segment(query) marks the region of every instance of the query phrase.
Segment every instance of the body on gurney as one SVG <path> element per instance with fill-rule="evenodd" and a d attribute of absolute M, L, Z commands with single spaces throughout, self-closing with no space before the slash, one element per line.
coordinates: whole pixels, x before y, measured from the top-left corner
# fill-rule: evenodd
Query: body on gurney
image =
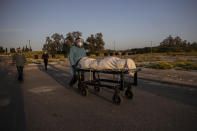
<path fill-rule="evenodd" d="M 77 66 L 76 70 L 78 77 L 78 88 L 82 96 L 87 96 L 88 94 L 88 86 L 93 86 L 95 91 L 95 92 L 99 93 L 103 87 L 107 88 L 112 89 L 114 90 L 114 94 L 112 98 L 113 103 L 119 105 L 122 101 L 122 97 L 120 93 L 121 91 L 124 92 L 126 98 L 131 99 L 133 98 L 132 86 L 137 86 L 137 71 L 136 66 L 133 60 L 131 59 L 122 59 L 115 57 L 107 57 L 103 59 L 94 59 L 86 57 L 83 57 L 78 61 L 76 66 Z M 99 75 L 100 73 L 105 74 L 112 75 L 116 75 L 120 78 L 116 79 L 115 78 L 111 79 L 108 77 L 103 77 Z M 90 79 L 84 79 L 83 73 L 88 72 L 89 72 Z M 129 74 L 128 81 L 125 81 L 125 77 L 123 77 L 127 74 Z"/>
<path fill-rule="evenodd" d="M 129 70 L 136 69 L 136 67 L 135 62 L 131 59 L 123 59 L 115 57 L 107 57 L 103 59 L 96 59 L 85 57 L 84 57 L 78 62 L 77 67 L 81 69 L 85 69 L 102 70 L 126 70 L 124 69 Z M 133 72 L 131 71 L 129 71 L 129 75 L 133 76 Z"/>

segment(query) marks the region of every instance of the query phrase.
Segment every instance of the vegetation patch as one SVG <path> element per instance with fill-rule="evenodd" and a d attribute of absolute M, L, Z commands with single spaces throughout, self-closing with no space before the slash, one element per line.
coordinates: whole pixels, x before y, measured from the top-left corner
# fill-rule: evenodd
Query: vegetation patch
<path fill-rule="evenodd" d="M 187 70 L 197 70 L 197 63 L 196 63 L 189 61 L 176 61 L 178 62 L 174 62 L 174 67 L 180 67 Z"/>
<path fill-rule="evenodd" d="M 58 62 L 60 60 L 58 59 L 48 59 L 48 62 Z"/>
<path fill-rule="evenodd" d="M 162 61 L 160 62 L 154 63 L 150 66 L 154 69 L 170 69 L 174 67 L 172 63 L 164 61 Z"/>
<path fill-rule="evenodd" d="M 65 58 L 61 57 L 60 59 L 59 57 L 59 61 L 67 61 L 69 59 Z"/>

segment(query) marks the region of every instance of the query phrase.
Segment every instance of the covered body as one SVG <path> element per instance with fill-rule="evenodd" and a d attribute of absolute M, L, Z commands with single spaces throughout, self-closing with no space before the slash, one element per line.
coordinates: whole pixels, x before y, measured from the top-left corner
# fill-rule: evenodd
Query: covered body
<path fill-rule="evenodd" d="M 88 69 L 105 70 L 119 70 L 128 69 L 128 70 L 132 69 L 136 69 L 136 67 L 135 62 L 131 59 L 122 59 L 115 57 L 107 57 L 103 59 L 98 59 L 98 60 L 96 59 L 85 57 L 81 59 L 78 64 L 78 67 L 82 69 Z M 129 75 L 133 75 L 132 71 L 130 71 Z"/>

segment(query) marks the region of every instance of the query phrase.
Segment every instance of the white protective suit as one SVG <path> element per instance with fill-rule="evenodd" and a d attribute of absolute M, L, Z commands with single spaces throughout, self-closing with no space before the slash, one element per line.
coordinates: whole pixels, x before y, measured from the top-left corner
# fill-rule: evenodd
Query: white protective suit
<path fill-rule="evenodd" d="M 85 57 L 84 57 L 79 61 L 78 66 L 79 68 L 83 69 L 87 69 L 91 68 L 89 69 L 104 70 L 113 70 L 130 69 L 136 69 L 136 67 L 135 62 L 131 59 L 122 59 L 115 57 L 107 57 L 103 59 L 96 59 Z M 131 70 L 129 74 L 133 76 L 133 72 Z"/>

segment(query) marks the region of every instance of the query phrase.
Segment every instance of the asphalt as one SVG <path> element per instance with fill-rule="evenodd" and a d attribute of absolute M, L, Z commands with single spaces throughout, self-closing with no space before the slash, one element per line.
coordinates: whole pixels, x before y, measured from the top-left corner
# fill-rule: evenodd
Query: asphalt
<path fill-rule="evenodd" d="M 26 66 L 24 72 L 24 82 L 18 82 L 16 78 L 16 71 L 14 66 L 11 66 L 0 80 L 3 87 L 1 90 L 7 90 L 7 97 L 3 97 L 11 100 L 10 103 L 0 107 L 1 131 L 15 130 L 24 131 L 22 130 L 31 131 L 62 131 L 69 130 L 76 131 L 80 130 L 85 131 L 103 131 L 107 130 L 118 131 L 126 131 L 130 130 L 135 131 L 167 131 L 183 131 L 187 130 L 192 131 L 196 131 L 197 127 L 196 123 L 197 119 L 197 89 L 184 87 L 174 84 L 166 84 L 155 81 L 140 79 L 137 87 L 133 88 L 134 96 L 133 100 L 124 99 L 122 104 L 118 106 L 112 103 L 112 98 L 114 91 L 109 89 L 103 88 L 102 92 L 98 94 L 94 92 L 93 88 L 90 87 L 88 96 L 84 97 L 80 95 L 76 87 L 72 89 L 68 88 L 68 84 L 70 77 L 69 65 L 49 65 L 49 69 L 45 71 L 42 65 Z M 2 102 L 1 97 L 0 102 Z"/>

